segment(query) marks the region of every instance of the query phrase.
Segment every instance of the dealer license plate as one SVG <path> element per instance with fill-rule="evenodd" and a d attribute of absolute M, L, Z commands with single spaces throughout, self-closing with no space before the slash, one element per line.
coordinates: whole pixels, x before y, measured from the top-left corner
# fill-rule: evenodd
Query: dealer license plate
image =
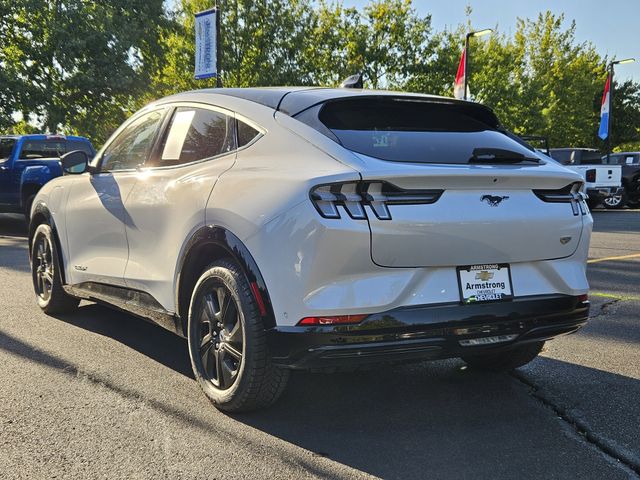
<path fill-rule="evenodd" d="M 457 267 L 458 276 L 461 298 L 463 303 L 470 303 L 496 301 L 506 300 L 513 297 L 511 281 L 510 269 L 508 264 L 488 264 L 486 265 L 474 265 Z"/>

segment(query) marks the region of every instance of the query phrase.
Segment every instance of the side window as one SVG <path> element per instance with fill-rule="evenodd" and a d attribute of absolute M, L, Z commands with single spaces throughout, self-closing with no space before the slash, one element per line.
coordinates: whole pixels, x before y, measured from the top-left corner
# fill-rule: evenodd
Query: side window
<path fill-rule="evenodd" d="M 104 151 L 100 168 L 104 171 L 114 171 L 128 169 L 134 169 L 139 165 L 144 164 L 152 147 L 155 134 L 161 122 L 163 111 L 154 111 L 140 117 L 127 126 L 111 143 Z"/>
<path fill-rule="evenodd" d="M 161 145 L 158 166 L 177 165 L 196 161 L 212 157 L 232 151 L 236 149 L 235 141 L 234 118 L 214 110 L 186 107 L 178 107 L 175 112 L 170 124 L 169 130 Z"/>
<path fill-rule="evenodd" d="M 238 148 L 242 147 L 248 144 L 256 137 L 261 133 L 255 129 L 242 121 L 238 120 L 237 125 Z"/>

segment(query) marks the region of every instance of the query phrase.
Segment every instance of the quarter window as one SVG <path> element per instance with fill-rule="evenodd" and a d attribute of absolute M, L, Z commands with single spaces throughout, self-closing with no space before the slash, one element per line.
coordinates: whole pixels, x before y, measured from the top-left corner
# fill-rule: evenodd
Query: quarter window
<path fill-rule="evenodd" d="M 236 147 L 233 117 L 212 110 L 186 107 L 178 107 L 174 114 L 167 134 L 162 143 L 160 150 L 159 166 L 175 165 L 193 162 L 213 157 L 233 151 Z"/>
<path fill-rule="evenodd" d="M 242 121 L 238 120 L 237 125 L 238 147 L 242 147 L 248 144 L 256 137 L 261 133 L 255 129 Z"/>
<path fill-rule="evenodd" d="M 156 132 L 161 122 L 163 111 L 159 110 L 144 115 L 135 120 L 126 127 L 111 143 L 105 150 L 102 156 L 101 170 L 106 171 L 113 171 L 129 169 L 133 169 L 140 165 L 144 164 L 148 157 L 151 149 Z"/>

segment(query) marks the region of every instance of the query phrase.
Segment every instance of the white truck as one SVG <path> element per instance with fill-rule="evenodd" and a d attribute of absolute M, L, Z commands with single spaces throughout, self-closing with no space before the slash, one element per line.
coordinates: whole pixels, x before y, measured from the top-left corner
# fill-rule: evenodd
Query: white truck
<path fill-rule="evenodd" d="M 597 149 L 583 148 L 554 148 L 549 150 L 549 155 L 554 159 L 568 168 L 580 174 L 585 179 L 585 192 L 589 197 L 587 201 L 590 208 L 594 208 L 600 204 L 611 209 L 616 202 L 620 203 L 624 191 L 622 185 L 622 174 L 620 165 L 606 165 L 602 163 L 601 153 Z"/>

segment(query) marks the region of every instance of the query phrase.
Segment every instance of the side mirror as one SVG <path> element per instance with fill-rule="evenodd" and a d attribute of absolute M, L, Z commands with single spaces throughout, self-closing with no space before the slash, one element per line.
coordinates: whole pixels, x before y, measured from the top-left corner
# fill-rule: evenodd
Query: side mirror
<path fill-rule="evenodd" d="M 88 166 L 89 158 L 87 153 L 83 151 L 77 150 L 76 151 L 72 151 L 65 154 L 60 157 L 61 162 L 63 171 L 66 174 L 82 174 L 88 170 Z"/>

